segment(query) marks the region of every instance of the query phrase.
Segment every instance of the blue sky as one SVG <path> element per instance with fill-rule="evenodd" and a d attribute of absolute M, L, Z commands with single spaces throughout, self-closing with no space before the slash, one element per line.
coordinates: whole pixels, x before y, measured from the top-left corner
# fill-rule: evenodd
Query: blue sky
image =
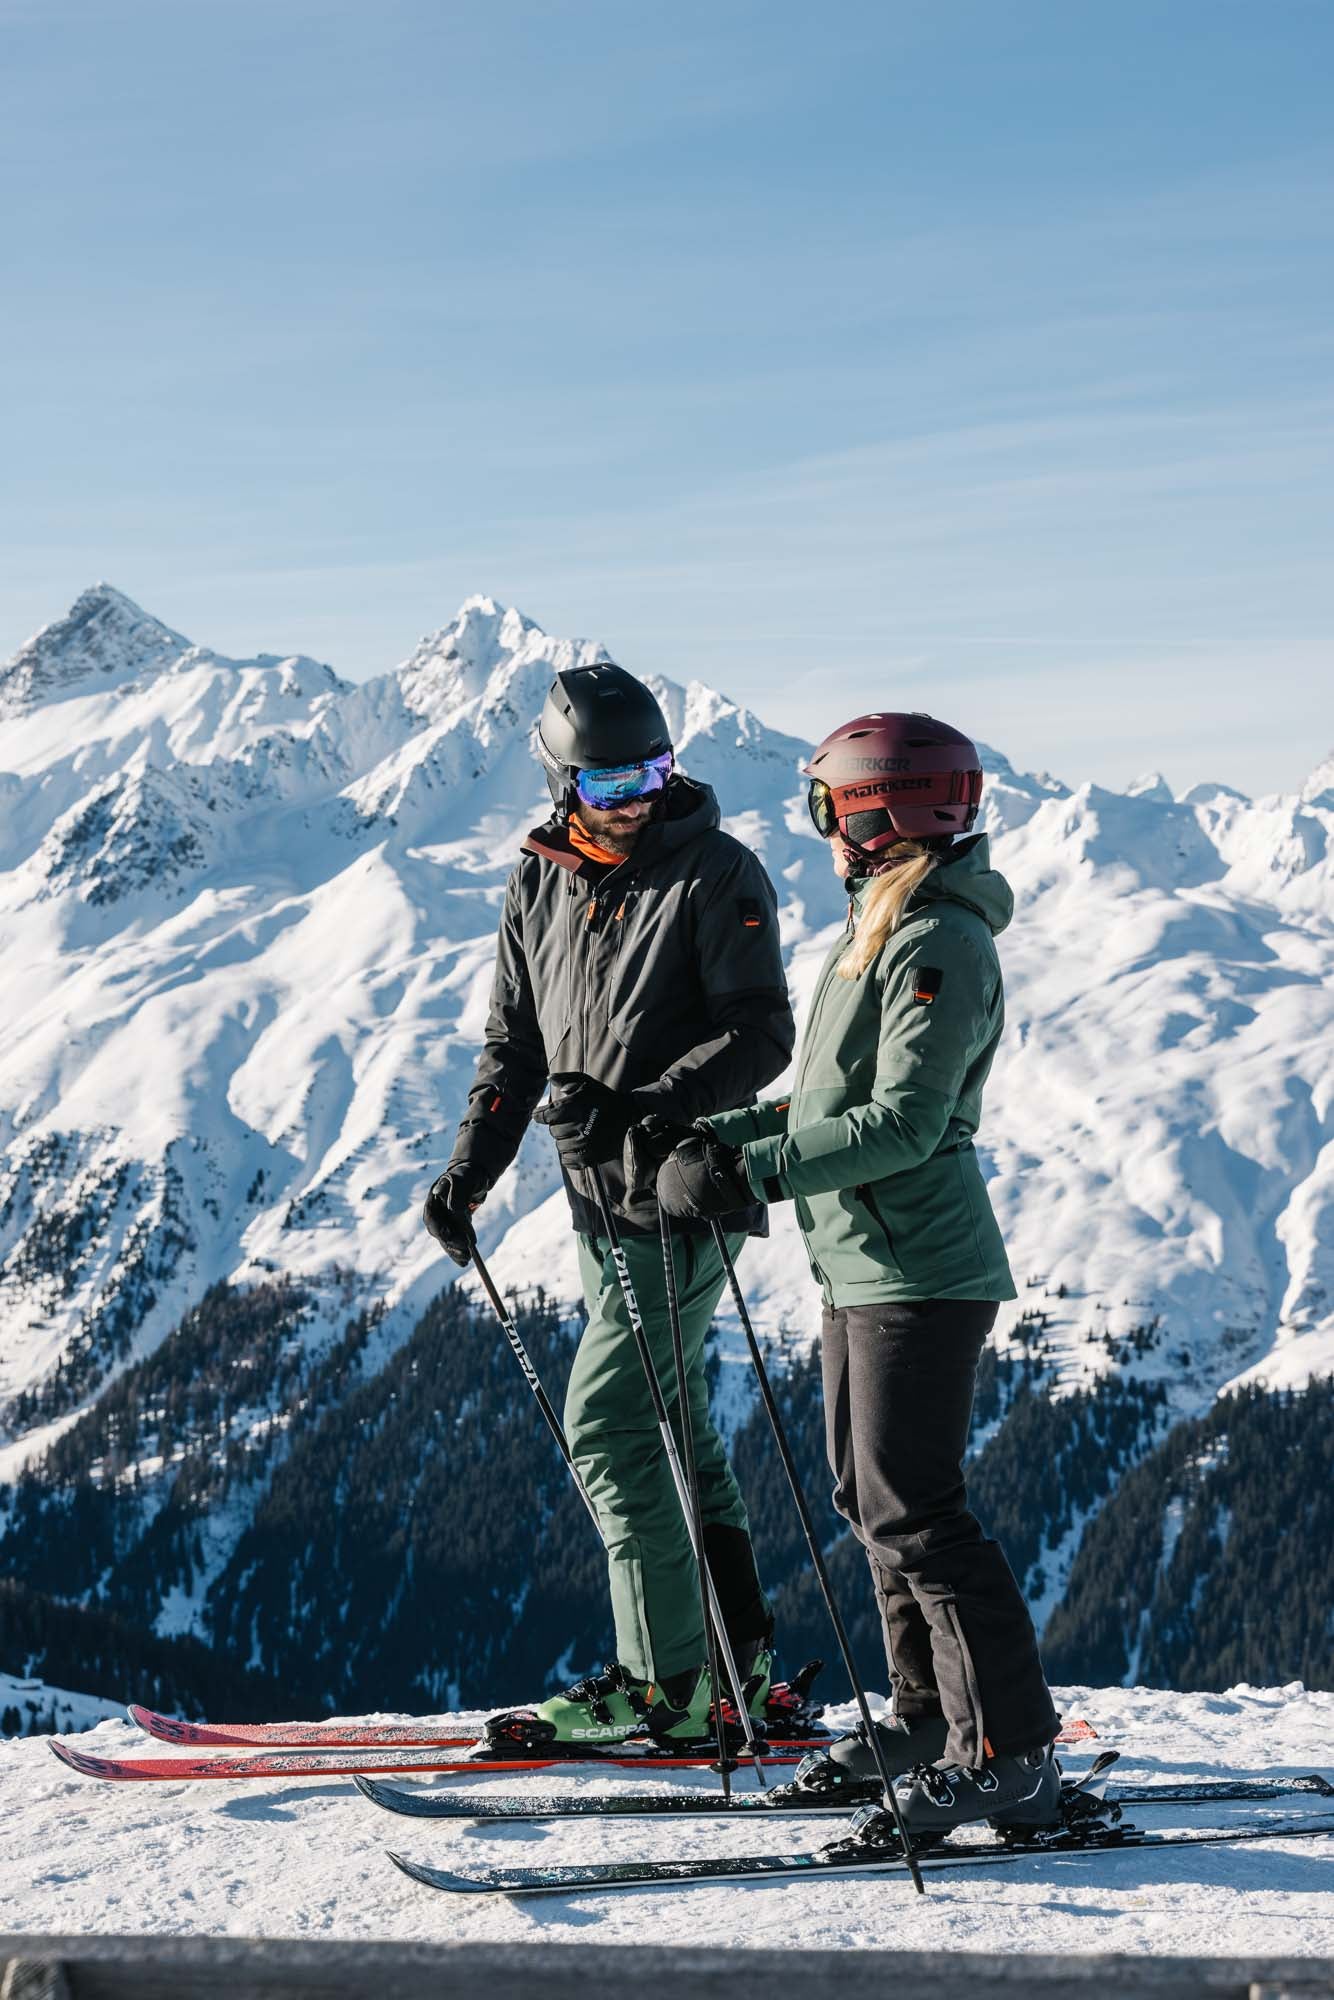
<path fill-rule="evenodd" d="M 1214 776 L 1252 790 L 1294 786 L 1334 739 L 1331 550 L 1334 498 L 1334 146 L 1329 109 L 1334 13 L 1324 0 L 924 0 L 924 4 L 407 0 L 0 0 L 0 657 L 102 575 L 191 636 L 231 652 L 309 650 L 355 678 L 394 664 L 474 590 L 515 602 L 553 631 L 599 636 L 632 668 L 704 677 L 808 735 L 865 706 L 930 707 L 1032 766 L 1118 784 L 1157 766 L 1179 785 Z"/>

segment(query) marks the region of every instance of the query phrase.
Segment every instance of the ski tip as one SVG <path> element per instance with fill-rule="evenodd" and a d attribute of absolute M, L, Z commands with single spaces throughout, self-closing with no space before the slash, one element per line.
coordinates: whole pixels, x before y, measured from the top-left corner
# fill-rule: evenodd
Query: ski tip
<path fill-rule="evenodd" d="M 417 1862 L 392 1850 L 388 1850 L 388 1859 L 403 1873 L 424 1886 L 438 1890 L 469 1891 L 476 1892 L 483 1886 L 464 1877 Z"/>
<path fill-rule="evenodd" d="M 354 1786 L 369 1800 L 378 1806 L 392 1808 L 398 1795 L 397 1789 L 363 1773 L 352 1773 Z"/>
<path fill-rule="evenodd" d="M 129 1704 L 126 1712 L 131 1722 L 142 1731 L 155 1740 L 183 1747 L 196 1747 L 206 1739 L 198 1726 L 180 1718 L 159 1713 L 139 1704 Z"/>
<path fill-rule="evenodd" d="M 53 1754 L 65 1765 L 79 1774 L 99 1778 L 118 1774 L 112 1761 L 75 1750 L 72 1746 L 60 1738 L 53 1737 L 48 1739 L 48 1746 Z"/>
<path fill-rule="evenodd" d="M 466 1799 L 458 1794 L 446 1804 L 439 1794 L 427 1793 L 378 1780 L 363 1773 L 353 1774 L 353 1781 L 363 1796 L 378 1807 L 402 1816 L 418 1818 L 467 1818 Z"/>

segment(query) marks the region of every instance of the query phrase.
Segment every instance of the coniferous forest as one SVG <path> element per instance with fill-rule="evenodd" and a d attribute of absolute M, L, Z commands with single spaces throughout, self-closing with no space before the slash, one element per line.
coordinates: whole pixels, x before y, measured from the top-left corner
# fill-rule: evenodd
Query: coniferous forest
<path fill-rule="evenodd" d="M 301 1339 L 306 1296 L 278 1279 L 248 1292 L 219 1284 L 150 1358 L 130 1368 L 6 1495 L 0 1561 L 0 1668 L 71 1689 L 240 1718 L 385 1708 L 432 1710 L 529 1700 L 610 1654 L 601 1550 L 509 1350 L 490 1316 L 453 1287 L 437 1296 L 406 1342 L 385 1358 L 373 1313 L 351 1322 L 333 1348 L 313 1355 Z M 1035 1599 L 1053 1604 L 1044 1644 L 1052 1679 L 1221 1688 L 1240 1680 L 1334 1685 L 1334 1383 L 1282 1395 L 1250 1390 L 1221 1399 L 1204 1419 L 1169 1426 L 1161 1390 L 1113 1373 L 1090 1388 L 1052 1398 L 1039 1356 L 986 1353 L 976 1401 L 970 1487 L 975 1508 Z M 777 1615 L 782 1666 L 824 1655 L 826 1696 L 847 1692 L 765 1416 L 757 1399 L 733 1436 L 734 1457 Z M 817 1352 L 775 1357 L 775 1387 L 864 1673 L 883 1685 L 883 1652 L 863 1558 L 829 1503 Z M 578 1325 L 539 1293 L 518 1309 L 522 1337 L 558 1408 Z"/>

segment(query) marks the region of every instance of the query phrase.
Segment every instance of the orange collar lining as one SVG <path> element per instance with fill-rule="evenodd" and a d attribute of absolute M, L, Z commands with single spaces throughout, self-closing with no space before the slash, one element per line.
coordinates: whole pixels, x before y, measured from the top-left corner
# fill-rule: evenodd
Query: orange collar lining
<path fill-rule="evenodd" d="M 601 847 L 582 824 L 577 815 L 571 814 L 568 823 L 568 830 L 571 844 L 581 855 L 592 861 L 612 866 L 618 866 L 627 858 L 625 854 Z"/>

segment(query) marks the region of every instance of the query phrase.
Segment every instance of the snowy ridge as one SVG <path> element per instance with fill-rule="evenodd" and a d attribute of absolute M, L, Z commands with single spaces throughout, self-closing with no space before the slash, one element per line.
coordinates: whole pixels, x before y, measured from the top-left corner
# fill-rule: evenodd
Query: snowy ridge
<path fill-rule="evenodd" d="M 38 1680 L 21 1678 L 9 1673 L 0 1672 L 0 1719 L 5 1725 L 3 1734 L 14 1737 L 74 1733 L 90 1730 L 109 1720 L 119 1720 L 123 1712 L 121 1704 L 84 1694 L 70 1692 Z"/>
<path fill-rule="evenodd" d="M 417 1223 L 423 1189 L 447 1150 L 484 1021 L 496 909 L 519 838 L 546 810 L 531 730 L 553 671 L 606 656 L 595 642 L 554 638 L 516 611 L 476 596 L 396 669 L 356 687 L 307 658 L 228 661 L 172 632 L 105 585 L 21 649 L 0 678 L 0 927 L 11 977 L 0 1040 L 0 1290 L 8 1307 L 0 1348 L 0 1404 L 49 1384 L 57 1357 L 84 1356 L 69 1409 L 127 1357 L 147 1351 L 216 1278 L 289 1272 L 327 1302 L 311 1316 L 311 1340 L 327 1339 L 353 1303 L 387 1298 L 400 1329 L 449 1273 Z M 1334 762 L 1321 766 L 1297 795 L 1255 801 L 1206 785 L 1177 800 L 1156 773 L 1121 794 L 1022 772 L 990 750 L 984 820 L 1020 905 L 1003 945 L 1011 1024 L 989 1093 L 984 1151 L 1023 1296 L 1004 1326 L 1046 1294 L 1048 1346 L 1066 1383 L 1096 1373 L 1134 1326 L 1155 1327 L 1130 1367 L 1164 1376 L 1182 1413 L 1252 1370 L 1286 1382 L 1334 1365 Z M 802 746 L 702 683 L 655 682 L 689 771 L 717 786 L 728 828 L 760 851 L 779 888 L 792 987 L 805 1000 L 843 906 L 803 807 Z M 534 1133 L 478 1219 L 501 1278 L 573 1291 L 571 1245 L 549 1145 Z M 765 1326 L 811 1330 L 816 1304 L 789 1212 L 779 1212 L 770 1247 L 743 1272 Z M 144 1282 L 142 1241 L 169 1180 L 172 1200 Z"/>

